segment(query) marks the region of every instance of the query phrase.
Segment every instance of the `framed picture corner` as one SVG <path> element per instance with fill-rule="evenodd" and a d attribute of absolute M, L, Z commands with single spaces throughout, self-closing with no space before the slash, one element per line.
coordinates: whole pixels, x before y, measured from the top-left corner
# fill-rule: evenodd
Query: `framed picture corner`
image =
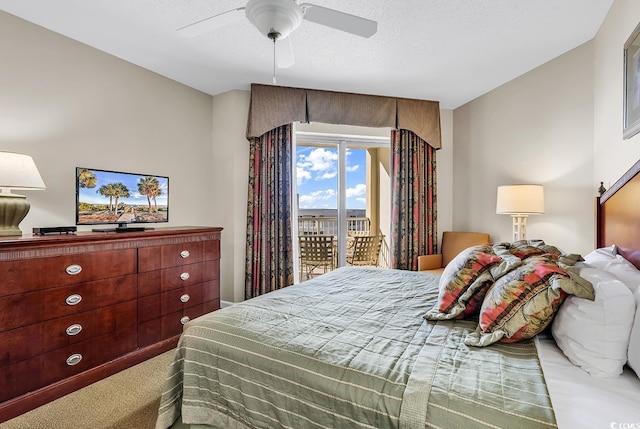
<path fill-rule="evenodd" d="M 624 84 L 623 97 L 624 101 L 623 106 L 624 113 L 623 134 L 623 139 L 629 139 L 640 131 L 640 24 L 638 24 L 624 45 Z"/>

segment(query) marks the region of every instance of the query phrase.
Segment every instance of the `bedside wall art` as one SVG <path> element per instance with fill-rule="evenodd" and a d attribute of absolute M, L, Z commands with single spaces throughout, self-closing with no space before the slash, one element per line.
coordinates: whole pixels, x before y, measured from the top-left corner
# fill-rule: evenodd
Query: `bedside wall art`
<path fill-rule="evenodd" d="M 624 117 L 623 138 L 627 139 L 637 134 L 640 130 L 640 23 L 634 30 L 624 46 Z"/>

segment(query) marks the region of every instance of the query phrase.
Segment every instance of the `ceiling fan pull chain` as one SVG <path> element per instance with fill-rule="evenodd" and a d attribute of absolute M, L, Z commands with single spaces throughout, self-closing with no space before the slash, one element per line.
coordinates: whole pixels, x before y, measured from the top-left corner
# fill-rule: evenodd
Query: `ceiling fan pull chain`
<path fill-rule="evenodd" d="M 273 41 L 273 80 L 272 78 L 273 85 L 276 85 L 276 39 L 274 36 Z"/>

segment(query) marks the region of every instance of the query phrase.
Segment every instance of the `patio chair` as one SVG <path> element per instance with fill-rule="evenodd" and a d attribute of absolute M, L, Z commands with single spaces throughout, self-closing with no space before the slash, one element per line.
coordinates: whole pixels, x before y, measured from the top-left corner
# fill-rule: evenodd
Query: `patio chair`
<path fill-rule="evenodd" d="M 336 265 L 335 250 L 335 236 L 331 235 L 299 235 L 299 242 L 300 266 L 300 274 L 301 280 L 310 278 L 317 274 L 320 269 L 325 273 L 334 269 Z"/>
<path fill-rule="evenodd" d="M 360 235 L 356 235 L 351 237 L 352 242 L 347 251 L 346 259 L 348 264 L 356 266 L 379 266 L 379 256 L 382 243 L 383 235 L 370 235 L 366 236 Z"/>

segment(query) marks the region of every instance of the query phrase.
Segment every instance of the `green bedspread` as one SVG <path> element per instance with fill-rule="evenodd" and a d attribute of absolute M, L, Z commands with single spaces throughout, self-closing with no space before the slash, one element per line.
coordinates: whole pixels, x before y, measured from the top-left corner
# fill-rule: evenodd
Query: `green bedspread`
<path fill-rule="evenodd" d="M 540 428 L 557 427 L 534 344 L 530 341 L 479 348 L 465 347 L 463 340 L 476 324 L 468 321 L 426 321 L 422 316 L 436 301 L 438 276 L 407 271 L 349 267 L 337 270 L 308 281 L 211 313 L 186 330 L 179 342 L 161 400 L 157 428 L 169 428 L 180 415 L 185 424 L 205 424 L 220 428 L 485 428 Z"/>

